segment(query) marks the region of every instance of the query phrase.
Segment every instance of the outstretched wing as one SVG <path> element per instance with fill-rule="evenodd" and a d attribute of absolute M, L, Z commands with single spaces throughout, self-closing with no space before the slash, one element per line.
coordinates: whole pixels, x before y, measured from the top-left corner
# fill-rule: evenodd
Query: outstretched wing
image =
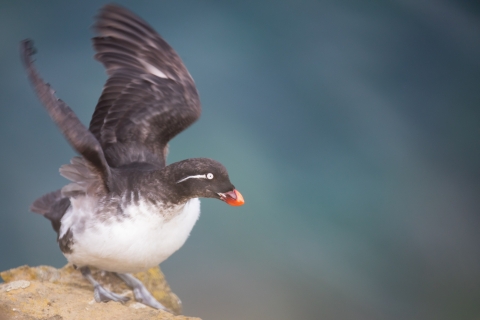
<path fill-rule="evenodd" d="M 90 130 L 102 145 L 109 165 L 115 167 L 135 162 L 148 162 L 164 168 L 168 141 L 189 126 L 200 116 L 201 108 L 197 91 L 193 80 L 178 55 L 146 22 L 123 7 L 110 4 L 101 9 L 94 26 L 98 36 L 93 39 L 93 46 L 97 52 L 95 58 L 104 64 L 110 77 L 107 81 L 97 105 L 90 124 Z"/>
<path fill-rule="evenodd" d="M 96 176 L 98 173 L 104 185 L 106 191 L 110 190 L 112 182 L 112 176 L 110 168 L 107 163 L 104 153 L 100 144 L 95 137 L 80 121 L 72 110 L 61 100 L 56 97 L 54 91 L 49 84 L 45 83 L 38 73 L 32 61 L 32 56 L 35 52 L 33 45 L 31 40 L 25 40 L 21 42 L 20 49 L 21 58 L 27 72 L 29 78 L 39 98 L 51 117 L 60 129 L 71 146 L 87 160 L 87 164 L 90 169 Z"/>

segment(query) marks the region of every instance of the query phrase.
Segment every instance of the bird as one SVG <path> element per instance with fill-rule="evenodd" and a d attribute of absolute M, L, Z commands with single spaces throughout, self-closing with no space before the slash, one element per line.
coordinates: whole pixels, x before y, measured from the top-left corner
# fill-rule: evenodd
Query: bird
<path fill-rule="evenodd" d="M 31 39 L 23 40 L 20 45 L 20 55 L 30 81 L 39 99 L 68 142 L 78 154 L 59 169 L 61 175 L 71 181 L 60 189 L 46 194 L 32 203 L 30 210 L 47 218 L 57 234 L 57 241 L 63 254 L 93 286 L 95 301 L 100 302 L 116 301 L 127 302 L 127 297 L 107 290 L 94 279 L 91 272 L 92 267 L 115 274 L 131 288 L 137 301 L 154 308 L 170 311 L 153 297 L 151 293 L 131 274 L 159 265 L 184 244 L 200 214 L 200 198 L 214 198 L 233 206 L 244 205 L 243 195 L 231 183 L 227 170 L 220 162 L 207 158 L 192 158 L 170 164 L 166 163 L 169 141 L 200 118 L 201 106 L 195 83 L 177 53 L 148 23 L 127 9 L 116 4 L 108 4 L 101 8 L 93 26 L 96 35 L 92 40 L 96 59 L 103 64 L 108 75 L 88 128 L 82 124 L 71 108 L 63 101 L 57 98 L 51 86 L 42 79 L 34 65 L 33 57 L 36 52 Z"/>

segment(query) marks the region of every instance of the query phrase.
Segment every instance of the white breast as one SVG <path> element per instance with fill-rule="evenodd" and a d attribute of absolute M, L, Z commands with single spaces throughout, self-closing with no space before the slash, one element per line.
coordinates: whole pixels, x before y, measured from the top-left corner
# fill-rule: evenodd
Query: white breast
<path fill-rule="evenodd" d="M 78 266 L 93 266 L 103 270 L 124 273 L 138 272 L 157 265 L 166 259 L 184 244 L 200 214 L 200 201 L 196 198 L 190 200 L 184 204 L 164 209 L 161 214 L 158 208 L 141 200 L 139 205 L 128 205 L 123 210 L 125 218 L 121 219 L 114 215 L 105 220 L 95 212 L 96 201 L 85 198 L 71 199 L 72 205 L 62 219 L 62 226 L 60 232 L 60 238 L 70 228 L 73 234 L 72 254 L 64 254 L 70 262 Z"/>

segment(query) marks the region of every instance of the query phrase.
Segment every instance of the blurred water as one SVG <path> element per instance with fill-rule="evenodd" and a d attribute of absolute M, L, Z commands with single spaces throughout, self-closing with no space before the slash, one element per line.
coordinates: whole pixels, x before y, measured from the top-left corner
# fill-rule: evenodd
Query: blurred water
<path fill-rule="evenodd" d="M 171 143 L 169 162 L 202 155 L 224 162 L 236 187 L 244 194 L 246 206 L 232 209 L 215 200 L 202 200 L 202 216 L 185 246 L 161 266 L 175 292 L 182 298 L 186 314 L 213 319 L 480 319 L 480 182 L 480 8 L 476 2 L 439 0 L 357 1 L 302 1 L 223 2 L 217 1 L 148 2 L 119 1 L 152 24 L 179 53 L 197 83 L 204 108 L 201 120 Z M 58 174 L 58 167 L 75 155 L 43 110 L 28 83 L 18 57 L 18 41 L 28 37 L 34 39 L 38 50 L 37 67 L 72 109 L 87 124 L 107 76 L 100 64 L 92 59 L 90 24 L 102 1 L 62 2 L 0 1 L 0 106 L 0 200 L 2 204 L 0 231 L 0 270 L 23 265 L 49 264 L 59 267 L 65 264 L 48 221 L 27 211 L 33 199 L 66 183 Z"/>

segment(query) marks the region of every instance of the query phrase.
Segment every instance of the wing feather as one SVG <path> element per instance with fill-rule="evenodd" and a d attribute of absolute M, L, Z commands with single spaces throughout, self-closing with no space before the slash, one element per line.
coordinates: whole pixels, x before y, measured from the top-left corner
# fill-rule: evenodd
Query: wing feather
<path fill-rule="evenodd" d="M 161 167 L 165 166 L 166 149 L 169 140 L 192 124 L 199 117 L 201 110 L 198 94 L 193 80 L 176 52 L 146 22 L 123 7 L 110 4 L 101 9 L 94 26 L 98 36 L 93 39 L 93 45 L 96 52 L 95 58 L 104 65 L 109 76 L 90 123 L 90 130 L 99 141 L 104 149 L 109 165 L 116 167 L 133 162 L 146 161 Z"/>
<path fill-rule="evenodd" d="M 74 149 L 85 158 L 92 170 L 101 177 L 104 188 L 108 191 L 111 187 L 112 182 L 111 171 L 102 148 L 100 144 L 94 136 L 80 121 L 73 111 L 61 100 L 56 97 L 54 91 L 49 84 L 45 83 L 38 73 L 33 63 L 32 58 L 34 51 L 32 40 L 25 40 L 21 42 L 20 50 L 22 61 L 27 71 L 28 76 L 40 100 L 53 120 L 62 132 L 67 140 Z"/>

